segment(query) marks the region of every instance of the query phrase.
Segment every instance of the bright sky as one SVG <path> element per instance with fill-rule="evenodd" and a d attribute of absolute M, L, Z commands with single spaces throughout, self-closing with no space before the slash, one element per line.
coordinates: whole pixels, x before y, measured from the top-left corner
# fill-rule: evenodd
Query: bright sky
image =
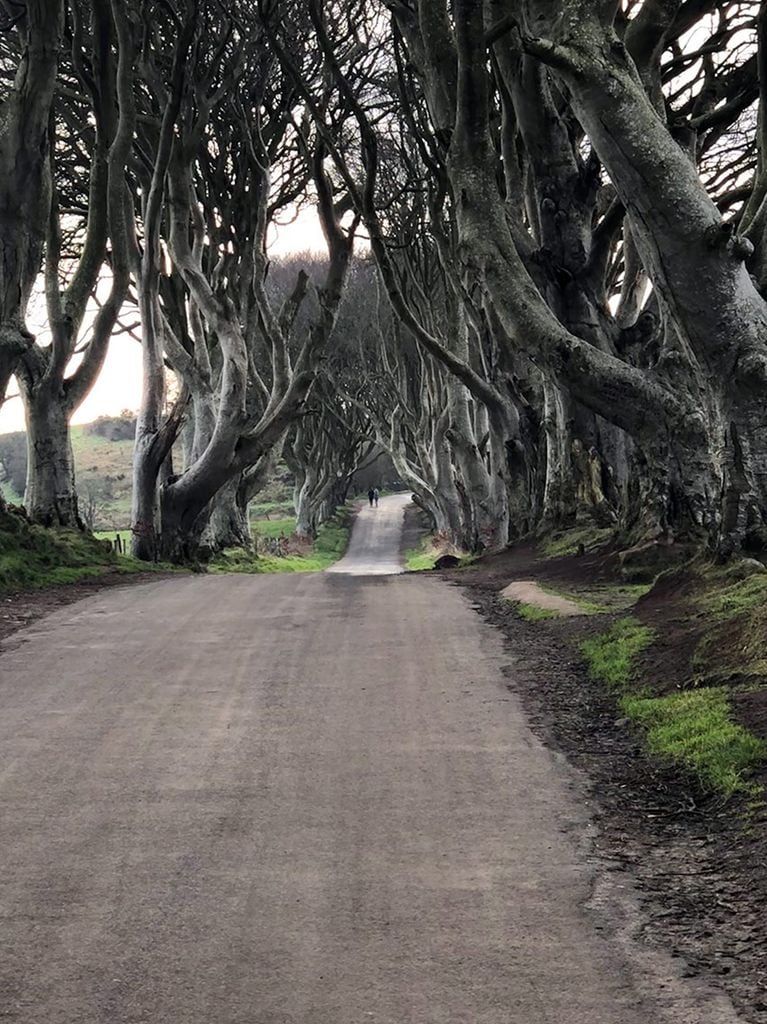
<path fill-rule="evenodd" d="M 100 416 L 117 414 L 124 409 L 137 410 L 141 400 L 141 349 L 138 342 L 125 334 L 112 340 L 104 368 L 94 388 L 72 418 L 74 424 L 88 423 Z M 308 207 L 292 223 L 273 228 L 268 252 L 275 258 L 297 252 L 326 252 L 325 243 L 315 210 Z M 12 379 L 6 400 L 0 407 L 0 434 L 18 431 L 25 429 L 23 404 L 18 394 L 16 382 Z"/>

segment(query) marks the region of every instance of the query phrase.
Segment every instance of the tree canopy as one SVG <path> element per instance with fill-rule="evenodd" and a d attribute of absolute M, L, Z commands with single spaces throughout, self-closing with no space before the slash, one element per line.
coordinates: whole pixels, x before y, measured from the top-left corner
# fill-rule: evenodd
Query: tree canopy
<path fill-rule="evenodd" d="M 0 129 L 0 388 L 16 372 L 27 410 L 31 451 L 26 503 L 41 522 L 73 522 L 79 515 L 66 424 L 98 372 L 111 337 L 131 306 L 140 312 L 145 395 L 137 423 L 133 518 L 134 548 L 141 557 L 187 558 L 200 547 L 248 541 L 245 508 L 276 458 L 284 453 L 295 470 L 302 528 L 311 531 L 357 463 L 383 447 L 440 530 L 467 550 L 497 549 L 523 533 L 588 519 L 621 532 L 627 544 L 687 541 L 726 554 L 767 549 L 767 173 L 764 126 L 767 14 L 758 2 L 665 0 L 236 0 L 226 6 L 212 0 L 33 0 L 7 5 L 1 55 L 4 115 Z M 267 252 L 270 223 L 309 206 L 317 210 L 327 254 L 279 269 Z M 42 274 L 52 342 L 37 344 L 25 324 L 30 293 Z M 84 338 L 85 307 L 99 297 L 95 323 Z M 170 464 L 180 436 L 184 464 Z"/>

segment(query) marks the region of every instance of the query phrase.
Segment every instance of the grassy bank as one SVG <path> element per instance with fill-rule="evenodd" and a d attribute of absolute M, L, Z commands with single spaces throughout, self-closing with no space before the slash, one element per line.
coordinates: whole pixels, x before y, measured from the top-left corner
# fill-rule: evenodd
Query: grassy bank
<path fill-rule="evenodd" d="M 0 527 L 0 592 L 75 582 L 118 569 L 117 557 L 110 554 L 102 544 L 75 531 L 48 531 L 38 527 L 31 527 L 22 531 L 6 530 L 3 523 Z"/>
<path fill-rule="evenodd" d="M 590 523 L 575 526 L 567 530 L 560 530 L 548 535 L 541 541 L 540 546 L 541 553 L 544 557 L 552 559 L 575 555 L 579 553 L 591 551 L 609 543 L 615 537 L 615 530 L 611 528 L 602 528 Z"/>
<path fill-rule="evenodd" d="M 289 537 L 295 532 L 296 521 L 294 516 L 284 515 L 276 518 L 264 519 L 260 518 L 251 520 L 251 528 L 254 535 L 254 538 L 258 536 L 272 538 L 285 537 Z"/>
<path fill-rule="evenodd" d="M 767 754 L 767 744 L 734 719 L 730 689 L 714 686 L 660 693 L 642 676 L 641 655 L 651 650 L 658 637 L 657 631 L 632 616 L 617 620 L 606 632 L 583 642 L 580 648 L 592 677 L 603 682 L 617 696 L 621 713 L 643 733 L 648 749 L 658 757 L 683 766 L 694 773 L 704 789 L 728 796 L 751 788 L 750 777 Z"/>
<path fill-rule="evenodd" d="M 306 548 L 284 556 L 256 555 L 243 549 L 233 548 L 216 557 L 208 567 L 211 573 L 224 573 L 228 572 L 257 574 L 266 573 L 309 572 L 321 571 L 339 559 L 346 550 L 350 529 L 350 509 L 341 511 L 321 528 L 315 542 Z M 254 519 L 251 524 L 255 541 L 259 538 L 291 538 L 295 529 L 295 517 L 282 516 L 274 519 Z M 131 531 L 106 531 L 95 534 L 96 538 L 112 542 L 119 533 L 127 552 L 130 547 Z M 134 561 L 129 558 L 117 559 L 118 564 L 130 563 Z"/>
<path fill-rule="evenodd" d="M 446 542 L 436 537 L 432 534 L 428 534 L 421 539 L 419 545 L 404 552 L 405 567 L 407 571 L 425 571 L 434 569 L 436 560 L 445 555 L 449 555 L 459 558 L 461 566 L 468 566 L 476 560 L 476 556 L 470 555 L 462 552 Z"/>
<path fill-rule="evenodd" d="M 416 571 L 433 570 L 436 559 L 445 553 L 445 546 L 439 544 L 431 534 L 422 538 L 417 547 L 408 550 L 404 552 L 405 568 L 409 571 Z"/>
<path fill-rule="evenodd" d="M 29 523 L 23 515 L 14 511 L 0 509 L 0 592 L 4 592 L 73 583 L 111 573 L 126 573 L 151 570 L 155 568 L 115 554 L 109 545 L 90 534 L 68 529 L 48 529 Z"/>

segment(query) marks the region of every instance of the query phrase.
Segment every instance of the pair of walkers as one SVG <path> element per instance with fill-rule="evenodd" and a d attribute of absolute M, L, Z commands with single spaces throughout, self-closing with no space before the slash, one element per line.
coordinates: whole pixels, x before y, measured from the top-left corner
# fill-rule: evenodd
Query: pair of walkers
<path fill-rule="evenodd" d="M 368 490 L 369 507 L 377 507 L 378 505 L 380 494 L 378 488 L 372 488 Z"/>

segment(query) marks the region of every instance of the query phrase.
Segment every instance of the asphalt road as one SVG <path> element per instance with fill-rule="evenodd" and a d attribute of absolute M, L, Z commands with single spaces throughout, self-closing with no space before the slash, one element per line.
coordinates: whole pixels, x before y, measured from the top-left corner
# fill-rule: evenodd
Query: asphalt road
<path fill-rule="evenodd" d="M 366 504 L 357 515 L 346 555 L 327 571 L 333 573 L 368 576 L 397 574 L 403 571 L 403 563 L 400 552 L 400 542 L 404 510 L 411 502 L 410 494 L 397 494 L 380 498 L 378 506 L 371 507 Z"/>
<path fill-rule="evenodd" d="M 579 780 L 534 738 L 500 668 L 510 659 L 496 634 L 479 620 L 462 592 L 433 578 L 331 575 L 190 577 L 106 592 L 56 612 L 17 635 L 0 661 L 0 1019 L 29 1024 L 653 1024 L 722 1024 L 736 1020 L 724 999 L 676 977 L 681 969 L 638 948 L 611 930 L 611 906 L 594 907 L 587 810 Z M 375 557 L 396 565 L 396 528 Z"/>

